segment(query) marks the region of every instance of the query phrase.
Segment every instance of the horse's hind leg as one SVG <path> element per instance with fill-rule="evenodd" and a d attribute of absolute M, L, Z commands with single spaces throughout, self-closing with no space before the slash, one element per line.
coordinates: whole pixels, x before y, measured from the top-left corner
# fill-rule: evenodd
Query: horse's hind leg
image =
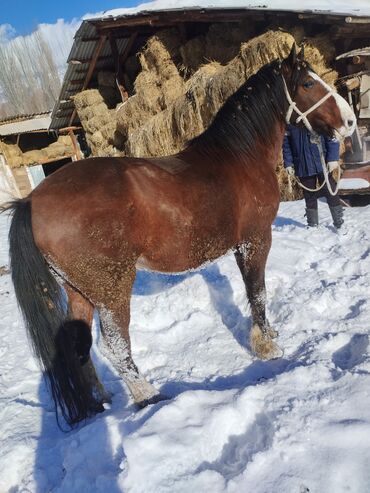
<path fill-rule="evenodd" d="M 92 342 L 91 329 L 93 317 L 94 307 L 89 300 L 68 284 L 63 284 L 68 298 L 69 314 L 72 319 L 84 322 L 89 327 L 89 333 L 85 332 L 82 339 L 80 336 L 76 344 L 76 349 L 82 365 L 82 371 L 94 390 L 94 393 L 98 401 L 103 402 L 110 402 L 110 396 L 105 390 L 96 373 L 96 371 L 90 356 L 90 350 Z"/>
<path fill-rule="evenodd" d="M 127 273 L 125 278 L 117 287 L 117 297 L 112 301 L 98 305 L 102 332 L 106 348 L 101 348 L 116 369 L 122 377 L 128 387 L 131 394 L 136 404 L 142 407 L 148 404 L 156 402 L 164 398 L 157 390 L 141 376 L 132 358 L 129 333 L 130 313 L 130 300 L 132 287 L 135 276 L 134 272 L 129 275 Z"/>
<path fill-rule="evenodd" d="M 248 299 L 251 307 L 253 324 L 250 339 L 251 350 L 261 359 L 272 359 L 281 357 L 283 352 L 271 338 L 276 337 L 277 333 L 270 328 L 266 317 L 265 306 L 266 299 L 265 280 L 265 269 L 267 258 L 271 244 L 271 231 L 238 247 L 235 253 L 236 260 L 242 274 L 247 293 Z"/>

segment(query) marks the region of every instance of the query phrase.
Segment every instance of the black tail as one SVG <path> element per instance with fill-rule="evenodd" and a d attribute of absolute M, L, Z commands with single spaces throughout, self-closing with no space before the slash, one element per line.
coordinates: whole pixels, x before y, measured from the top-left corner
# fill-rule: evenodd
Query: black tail
<path fill-rule="evenodd" d="M 14 201 L 0 211 L 10 210 L 13 215 L 9 235 L 10 259 L 12 278 L 16 295 L 34 351 L 45 372 L 55 405 L 56 413 L 58 420 L 58 406 L 62 415 L 70 426 L 101 410 L 101 403 L 96 402 L 91 384 L 85 376 L 82 365 L 88 358 L 91 342 L 88 335 L 90 329 L 85 322 L 68 320 L 68 311 L 63 300 L 61 288 L 51 273 L 45 260 L 34 241 L 31 222 L 31 200 L 27 198 Z"/>

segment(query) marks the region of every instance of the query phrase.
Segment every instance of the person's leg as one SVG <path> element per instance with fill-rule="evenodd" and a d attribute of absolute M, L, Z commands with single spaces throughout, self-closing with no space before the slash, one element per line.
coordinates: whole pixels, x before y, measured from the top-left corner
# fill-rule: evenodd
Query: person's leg
<path fill-rule="evenodd" d="M 344 221 L 343 218 L 343 207 L 341 204 L 340 199 L 338 195 L 331 195 L 326 185 L 324 187 L 324 195 L 326 198 L 330 211 L 333 221 L 334 226 L 338 229 L 341 227 Z M 329 174 L 329 181 L 332 190 L 336 190 L 337 184 L 332 175 L 333 174 Z"/>
<path fill-rule="evenodd" d="M 303 193 L 305 201 L 306 207 L 307 226 L 311 227 L 318 227 L 318 213 L 317 192 L 313 192 L 303 189 Z M 315 189 L 317 185 L 316 184 L 316 176 L 309 176 L 300 178 L 301 183 L 306 187 L 311 189 Z"/>

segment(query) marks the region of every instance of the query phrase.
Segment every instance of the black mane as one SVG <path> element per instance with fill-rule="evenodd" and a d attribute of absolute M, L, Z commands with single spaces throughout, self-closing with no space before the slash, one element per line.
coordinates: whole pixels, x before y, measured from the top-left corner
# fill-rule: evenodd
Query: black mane
<path fill-rule="evenodd" d="M 256 74 L 252 76 L 231 96 L 227 100 L 218 112 L 210 126 L 201 134 L 190 141 L 187 148 L 195 149 L 199 152 L 205 153 L 214 152 L 227 152 L 240 157 L 241 154 L 250 156 L 254 155 L 256 141 L 267 142 L 271 140 L 276 122 L 284 120 L 288 105 L 287 99 L 285 94 L 281 72 L 281 62 L 276 60 L 261 68 Z M 303 71 L 296 68 L 289 83 L 291 94 L 294 94 L 299 80 Z M 309 67 L 305 63 L 305 68 Z"/>

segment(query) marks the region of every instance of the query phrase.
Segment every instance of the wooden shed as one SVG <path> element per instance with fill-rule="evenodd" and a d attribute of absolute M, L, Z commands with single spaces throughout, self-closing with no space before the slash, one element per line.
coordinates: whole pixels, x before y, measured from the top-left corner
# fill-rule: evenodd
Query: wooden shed
<path fill-rule="evenodd" d="M 49 130 L 51 119 L 50 112 L 38 114 L 28 115 L 21 115 L 0 121 L 0 202 L 4 202 L 12 196 L 23 197 L 27 195 L 43 178 L 70 161 L 81 158 L 81 152 L 75 135 L 63 135 Z"/>

